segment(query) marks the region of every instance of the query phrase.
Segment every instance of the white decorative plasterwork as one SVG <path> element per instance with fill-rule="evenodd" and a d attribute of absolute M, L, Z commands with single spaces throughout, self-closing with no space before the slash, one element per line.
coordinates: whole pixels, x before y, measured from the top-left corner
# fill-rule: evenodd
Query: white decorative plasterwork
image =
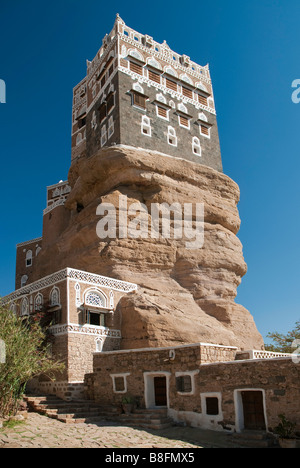
<path fill-rule="evenodd" d="M 62 325 L 55 325 L 49 328 L 50 333 L 56 336 L 68 334 L 72 333 L 76 334 L 96 336 L 103 337 L 107 337 L 117 339 L 121 338 L 121 330 L 115 330 L 109 329 L 105 327 L 94 326 L 73 324 L 64 324 Z"/>
<path fill-rule="evenodd" d="M 110 309 L 114 309 L 114 295 L 113 291 L 110 291 L 109 295 L 110 301 Z"/>
<path fill-rule="evenodd" d="M 37 243 L 42 241 L 42 237 L 41 237 L 39 238 L 38 238 L 27 241 L 20 243 L 18 243 L 16 247 L 19 248 L 19 247 L 28 246 L 26 245 Z"/>
<path fill-rule="evenodd" d="M 81 291 L 80 285 L 77 281 L 76 283 L 75 286 L 76 300 L 75 298 L 76 306 L 77 308 L 81 306 L 82 304 L 80 295 Z"/>
<path fill-rule="evenodd" d="M 147 63 L 148 65 L 160 70 L 162 70 L 162 68 L 158 61 L 153 57 L 151 57 L 147 59 Z"/>
<path fill-rule="evenodd" d="M 17 299 L 39 291 L 45 288 L 63 281 L 69 278 L 69 279 L 97 286 L 103 286 L 115 291 L 128 292 L 136 291 L 138 287 L 136 284 L 131 283 L 120 280 L 114 279 L 83 271 L 69 268 L 67 268 L 62 270 L 23 287 L 8 295 L 2 298 L 1 302 L 5 304 L 9 303 Z"/>
<path fill-rule="evenodd" d="M 39 293 L 35 296 L 34 303 L 34 309 L 35 311 L 39 311 L 42 310 L 44 299 L 42 294 L 40 293 Z"/>
<path fill-rule="evenodd" d="M 293 355 L 289 353 L 271 352 L 272 351 L 253 350 L 249 350 L 251 351 L 246 351 L 243 353 L 249 353 L 249 359 L 271 359 L 283 357 L 290 357 Z"/>
<path fill-rule="evenodd" d="M 54 209 L 59 206 L 63 206 L 65 204 L 66 198 L 67 197 L 64 197 L 59 199 L 50 205 L 45 209 L 43 211 L 43 215 L 45 215 L 50 212 Z"/>
<path fill-rule="evenodd" d="M 198 118 L 203 121 L 208 122 L 208 117 L 207 119 L 206 115 L 202 112 L 198 114 Z"/>
<path fill-rule="evenodd" d="M 140 61 L 144 62 L 144 58 L 142 54 L 141 53 L 136 50 L 138 49 L 135 49 L 131 50 L 133 49 L 129 50 L 128 55 L 129 56 L 130 56 Z"/>
<path fill-rule="evenodd" d="M 133 90 L 134 90 L 142 94 L 144 94 L 144 90 L 142 86 L 138 83 L 133 83 Z"/>
<path fill-rule="evenodd" d="M 28 298 L 23 298 L 21 305 L 21 316 L 25 316 L 29 315 L 29 303 Z"/>
<path fill-rule="evenodd" d="M 86 306 L 98 307 L 103 308 L 107 306 L 107 302 L 106 298 L 102 292 L 95 290 L 91 290 L 93 291 L 89 291 L 85 296 L 85 301 L 84 301 Z"/>
<path fill-rule="evenodd" d="M 56 306 L 60 305 L 60 291 L 58 287 L 54 286 L 51 291 L 50 294 L 50 298 L 49 296 L 50 302 L 50 306 Z"/>
<path fill-rule="evenodd" d="M 181 92 L 172 90 L 163 84 L 156 83 L 145 76 L 141 76 L 123 66 L 119 65 L 118 70 L 119 71 L 129 76 L 134 80 L 138 79 L 140 83 L 146 84 L 149 87 L 153 87 L 161 91 L 165 94 L 169 94 L 173 100 L 175 97 L 179 100 L 183 100 L 193 105 L 197 109 L 202 109 L 207 111 L 211 114 L 216 115 L 216 111 L 213 106 L 213 101 L 212 97 L 208 98 L 208 107 L 198 101 L 195 97 L 195 92 L 194 94 L 194 98 L 190 98 L 185 96 L 183 96 Z"/>

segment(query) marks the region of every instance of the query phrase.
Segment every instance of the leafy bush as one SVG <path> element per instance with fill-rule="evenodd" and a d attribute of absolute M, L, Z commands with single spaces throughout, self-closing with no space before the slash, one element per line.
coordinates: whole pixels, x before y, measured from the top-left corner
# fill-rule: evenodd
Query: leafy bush
<path fill-rule="evenodd" d="M 279 416 L 280 421 L 279 425 L 275 427 L 274 432 L 279 435 L 279 437 L 286 439 L 290 439 L 295 437 L 295 431 L 296 423 L 290 422 L 292 421 L 287 420 L 284 414 L 277 415 Z"/>
<path fill-rule="evenodd" d="M 8 306 L 0 306 L 0 338 L 5 344 L 5 362 L 0 365 L 0 417 L 4 418 L 9 415 L 15 414 L 18 408 L 18 402 L 24 392 L 25 387 L 29 380 L 42 374 L 44 374 L 51 378 L 55 378 L 56 373 L 63 371 L 64 367 L 62 363 L 52 359 L 49 350 L 46 339 L 47 333 L 40 325 L 39 321 L 35 321 L 30 318 L 18 317 L 11 312 Z"/>

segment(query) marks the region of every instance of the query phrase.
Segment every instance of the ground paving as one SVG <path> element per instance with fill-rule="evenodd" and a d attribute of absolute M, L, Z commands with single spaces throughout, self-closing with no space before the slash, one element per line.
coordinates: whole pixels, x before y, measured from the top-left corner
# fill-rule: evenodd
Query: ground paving
<path fill-rule="evenodd" d="M 148 448 L 180 448 L 191 449 L 228 447 L 228 435 L 219 433 L 191 428 L 174 426 L 168 429 L 157 431 L 151 431 L 137 428 L 122 426 L 113 422 L 100 421 L 92 424 L 83 423 L 71 425 L 67 425 L 56 420 L 34 413 L 29 413 L 27 420 L 11 428 L 0 428 L 0 448 Z"/>

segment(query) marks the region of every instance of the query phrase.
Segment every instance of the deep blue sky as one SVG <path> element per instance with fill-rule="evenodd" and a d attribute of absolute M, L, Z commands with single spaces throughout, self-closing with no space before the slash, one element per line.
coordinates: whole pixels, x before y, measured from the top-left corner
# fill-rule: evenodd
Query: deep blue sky
<path fill-rule="evenodd" d="M 238 290 L 237 301 L 250 310 L 261 334 L 276 330 L 286 333 L 300 319 L 299 274 L 300 190 L 299 180 L 300 158 L 300 105 L 291 102 L 292 80 L 300 78 L 299 44 L 300 40 L 300 0 L 199 0 L 185 4 L 177 0 L 142 2 L 91 0 L 53 0 L 49 2 L 38 0 L 0 0 L 0 78 L 7 82 L 7 104 L 0 104 L 1 206 L 1 230 L 0 295 L 5 295 L 14 290 L 15 258 L 15 244 L 42 235 L 42 212 L 46 204 L 46 186 L 67 178 L 70 161 L 70 149 L 72 89 L 86 74 L 86 59 L 92 59 L 100 48 L 103 36 L 112 29 L 117 12 L 129 26 L 152 37 L 159 42 L 165 40 L 173 50 L 190 56 L 193 61 L 203 65 L 209 63 L 214 87 L 224 171 L 239 184 L 241 191 L 240 212 L 242 223 L 239 237 L 243 243 L 248 272 Z"/>

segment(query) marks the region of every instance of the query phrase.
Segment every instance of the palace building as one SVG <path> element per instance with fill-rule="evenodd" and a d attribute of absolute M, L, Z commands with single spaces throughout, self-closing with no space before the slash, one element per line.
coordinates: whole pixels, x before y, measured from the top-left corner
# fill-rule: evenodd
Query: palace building
<path fill-rule="evenodd" d="M 50 324 L 52 354 L 65 362 L 65 371 L 54 382 L 42 376 L 31 382 L 30 387 L 35 392 L 53 394 L 66 400 L 89 398 L 100 404 L 118 406 L 127 394 L 134 395 L 141 408 L 165 408 L 174 421 L 217 430 L 269 429 L 275 426 L 278 413 L 285 412 L 299 423 L 299 365 L 292 356 L 266 352 L 250 312 L 235 302 L 236 290 L 247 270 L 237 235 L 240 223 L 237 207 L 239 192 L 238 185 L 223 173 L 214 97 L 209 68 L 173 51 L 166 42 L 158 43 L 152 37 L 133 30 L 117 15 L 112 31 L 104 37 L 101 47 L 95 58 L 87 63 L 87 74 L 73 90 L 72 133 L 72 156 L 68 179 L 47 187 L 47 204 L 44 209 L 42 237 L 17 244 L 15 290 L 3 299 L 17 315 L 24 317 L 45 313 Z M 200 250 L 187 250 L 182 239 L 116 238 L 99 239 L 96 234 L 97 206 L 104 201 L 116 205 L 120 195 L 149 208 L 152 203 L 172 203 L 203 202 L 205 209 L 205 244 Z"/>

